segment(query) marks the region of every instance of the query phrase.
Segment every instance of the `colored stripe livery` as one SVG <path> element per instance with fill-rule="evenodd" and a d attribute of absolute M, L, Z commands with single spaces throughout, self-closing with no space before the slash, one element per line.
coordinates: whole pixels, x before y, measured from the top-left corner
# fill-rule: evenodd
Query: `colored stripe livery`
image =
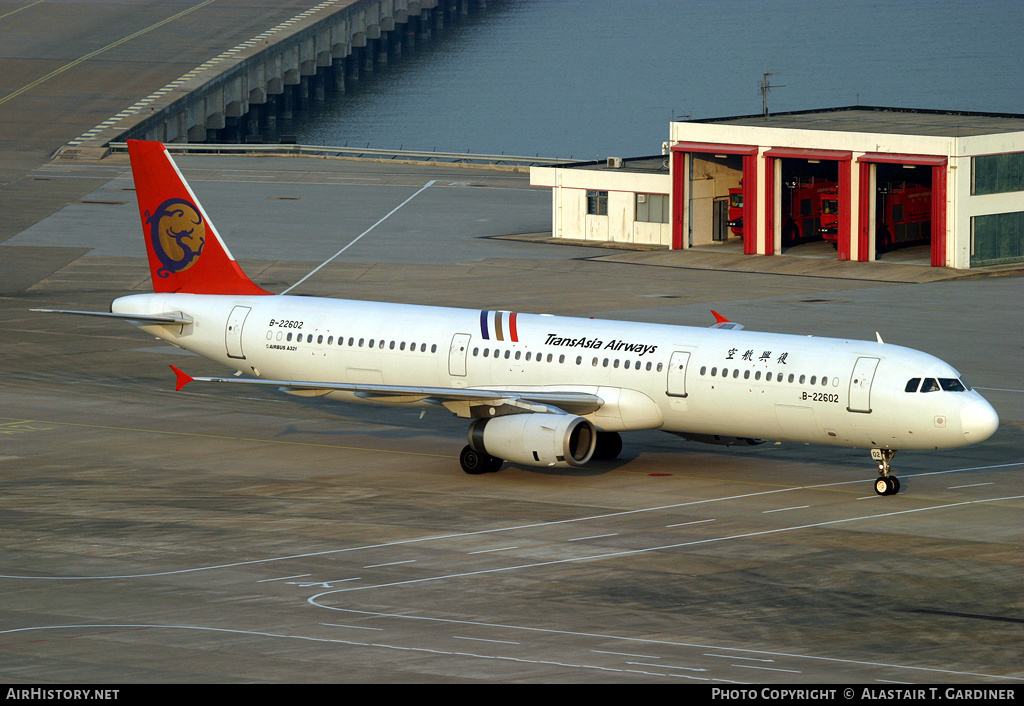
<path fill-rule="evenodd" d="M 512 342 L 518 342 L 517 317 L 517 312 L 481 310 L 480 315 L 480 321 L 481 337 L 485 340 L 492 340 Z"/>

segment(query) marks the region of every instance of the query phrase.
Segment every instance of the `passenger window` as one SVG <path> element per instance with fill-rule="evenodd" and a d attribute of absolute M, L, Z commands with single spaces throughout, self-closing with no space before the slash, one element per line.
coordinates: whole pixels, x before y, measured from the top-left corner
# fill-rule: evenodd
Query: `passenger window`
<path fill-rule="evenodd" d="M 706 374 L 706 370 L 707 370 L 706 366 L 702 366 L 700 369 L 700 375 L 702 376 Z"/>
<path fill-rule="evenodd" d="M 744 371 L 744 379 L 749 379 L 750 375 L 750 371 L 749 369 Z"/>
<path fill-rule="evenodd" d="M 659 362 L 657 365 L 657 372 L 661 372 L 663 368 L 663 364 Z"/>
<path fill-rule="evenodd" d="M 578 356 L 576 360 L 576 364 L 577 366 L 581 365 L 582 361 L 582 357 L 580 356 Z"/>
<path fill-rule="evenodd" d="M 435 353 L 437 349 L 437 345 L 435 344 L 434 343 L 431 347 L 431 352 L 434 353 Z M 423 344 L 423 348 L 425 348 L 425 345 L 427 344 Z"/>
<path fill-rule="evenodd" d="M 815 385 L 817 380 L 817 376 L 813 376 L 813 374 L 810 378 L 810 383 L 811 385 Z"/>
<path fill-rule="evenodd" d="M 324 343 L 323 342 L 323 337 L 322 335 L 318 335 L 317 339 L 317 343 L 320 344 Z"/>
<path fill-rule="evenodd" d="M 920 392 L 925 393 L 932 392 L 941 390 L 935 378 L 927 378 L 926 380 L 925 378 L 921 387 Z"/>
<path fill-rule="evenodd" d="M 790 373 L 788 377 L 788 381 L 789 383 L 793 383 L 794 381 L 794 374 Z"/>
<path fill-rule="evenodd" d="M 912 393 L 917 392 L 921 379 L 919 378 L 911 378 L 907 383 L 905 388 L 905 392 Z"/>
<path fill-rule="evenodd" d="M 518 351 L 515 352 L 515 356 L 514 356 L 516 360 L 520 360 L 521 356 L 521 351 L 516 350 Z"/>
<path fill-rule="evenodd" d="M 290 331 L 287 335 L 286 339 L 287 341 L 291 341 L 292 339 L 292 334 Z"/>
<path fill-rule="evenodd" d="M 564 355 L 560 355 L 558 361 L 560 364 L 564 363 L 565 359 L 565 357 Z"/>
<path fill-rule="evenodd" d="M 805 380 L 805 375 L 803 374 L 801 374 L 799 378 L 799 382 L 800 384 L 804 384 Z"/>
<path fill-rule="evenodd" d="M 756 371 L 755 374 L 755 380 L 760 380 L 761 376 L 761 371 Z"/>

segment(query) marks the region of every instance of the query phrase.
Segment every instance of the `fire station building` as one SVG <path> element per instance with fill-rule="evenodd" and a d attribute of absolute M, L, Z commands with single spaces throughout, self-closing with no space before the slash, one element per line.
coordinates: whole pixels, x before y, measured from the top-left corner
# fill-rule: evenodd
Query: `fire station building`
<path fill-rule="evenodd" d="M 911 256 L 935 266 L 959 269 L 1024 261 L 1024 115 L 898 109 L 859 106 L 768 115 L 673 122 L 661 155 L 531 168 L 531 183 L 553 189 L 553 236 L 663 246 L 675 249 L 730 244 L 750 256 L 799 254 L 802 247 L 830 253 L 840 260 L 869 261 Z"/>

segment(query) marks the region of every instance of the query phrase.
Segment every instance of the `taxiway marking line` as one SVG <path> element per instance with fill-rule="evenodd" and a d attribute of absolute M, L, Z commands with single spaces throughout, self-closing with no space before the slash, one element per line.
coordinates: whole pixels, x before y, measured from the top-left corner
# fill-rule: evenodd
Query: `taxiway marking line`
<path fill-rule="evenodd" d="M 281 294 L 286 294 L 301 284 L 348 249 L 399 210 L 436 182 L 436 180 L 430 180 L 423 186 L 358 236 L 351 241 L 332 256 L 323 262 L 302 278 L 290 287 L 284 290 Z"/>
<path fill-rule="evenodd" d="M 46 81 L 100 54 L 147 33 L 211 3 L 215 0 L 205 0 L 205 1 L 154 24 L 82 56 L 47 74 L 0 99 L 1 105 Z"/>

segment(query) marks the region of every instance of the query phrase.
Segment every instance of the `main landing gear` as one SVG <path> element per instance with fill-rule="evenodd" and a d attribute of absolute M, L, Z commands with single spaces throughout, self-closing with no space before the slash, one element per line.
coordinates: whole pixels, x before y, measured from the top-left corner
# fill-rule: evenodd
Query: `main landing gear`
<path fill-rule="evenodd" d="M 467 445 L 463 449 L 460 454 L 460 463 L 463 469 L 467 474 L 476 475 L 498 471 L 504 462 L 503 459 L 492 456 L 489 454 L 475 451 L 471 446 Z"/>
<path fill-rule="evenodd" d="M 891 475 L 890 462 L 897 451 L 889 449 L 876 449 L 871 450 L 872 459 L 878 462 L 879 476 L 874 485 L 876 494 L 884 496 L 887 495 L 894 495 L 898 493 L 900 489 L 900 482 L 895 476 Z"/>

